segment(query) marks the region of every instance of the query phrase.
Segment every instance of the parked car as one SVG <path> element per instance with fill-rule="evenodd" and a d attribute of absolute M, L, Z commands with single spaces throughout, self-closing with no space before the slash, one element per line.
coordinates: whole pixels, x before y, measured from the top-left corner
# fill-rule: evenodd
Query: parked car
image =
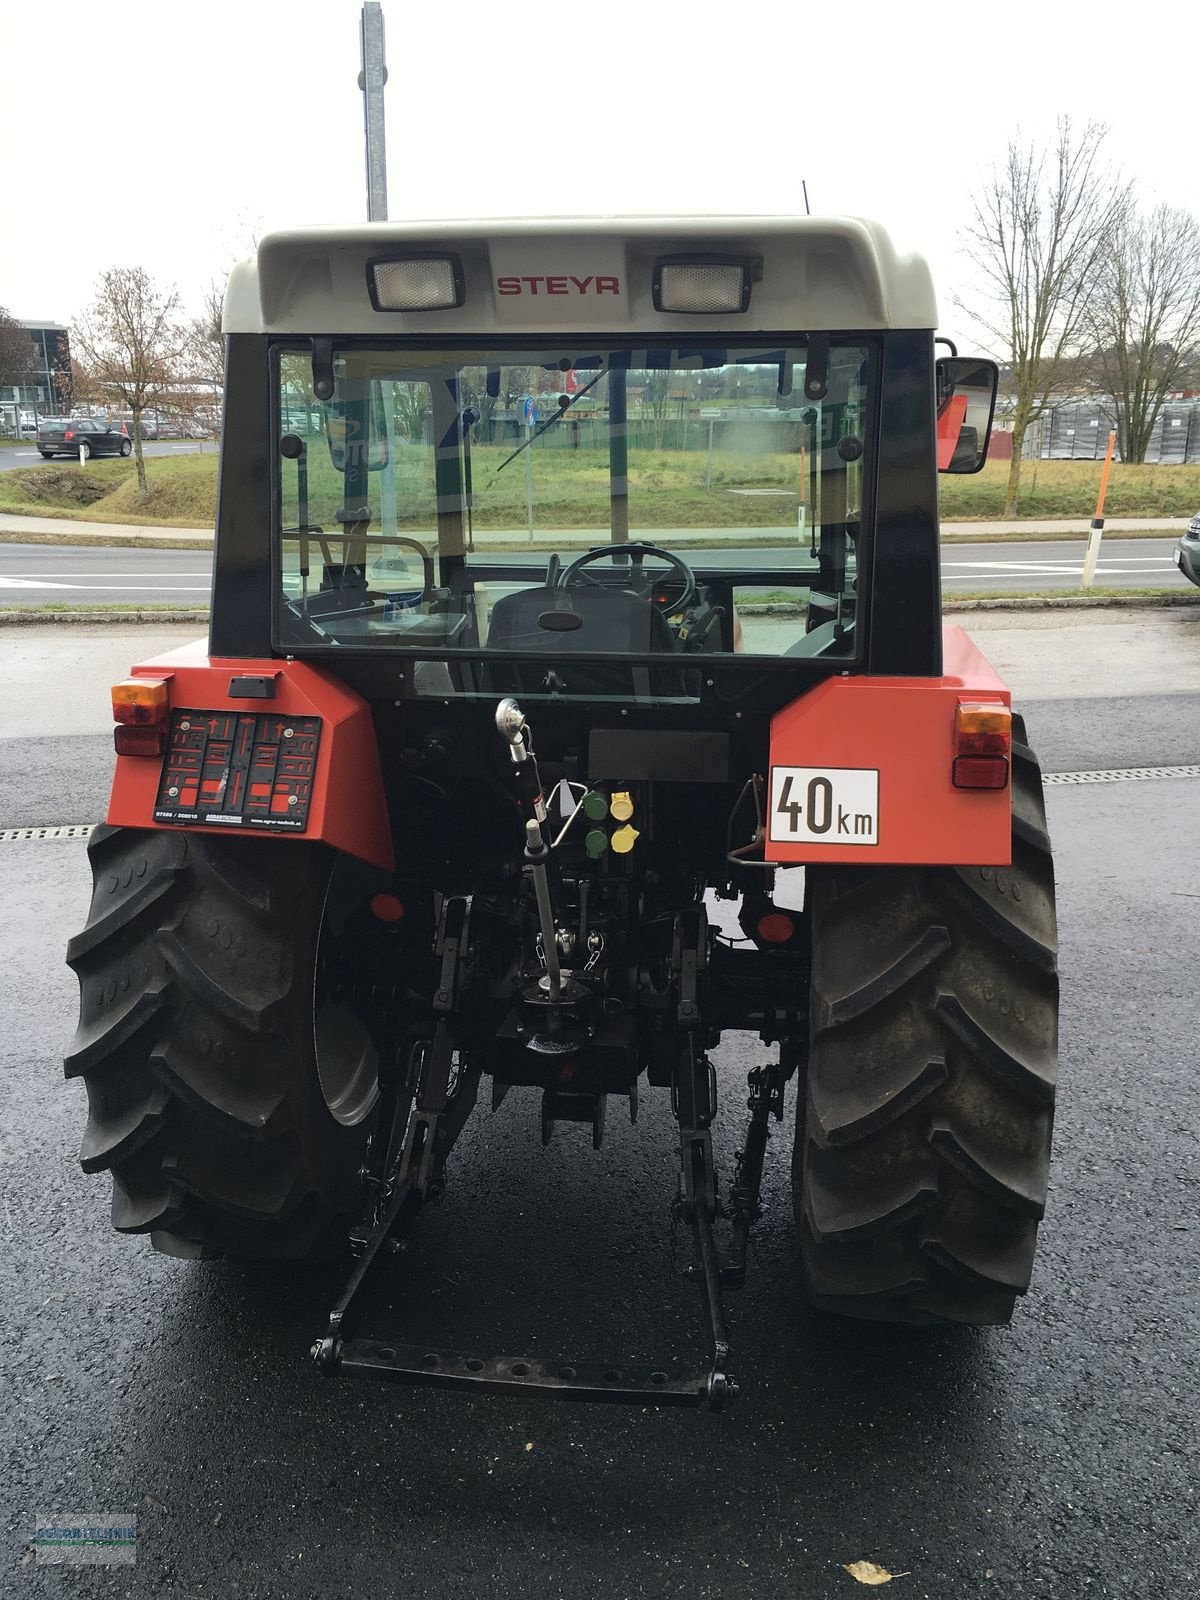
<path fill-rule="evenodd" d="M 81 453 L 85 459 L 94 455 L 110 455 L 129 456 L 134 446 L 123 423 L 100 418 L 43 419 L 37 432 L 37 446 L 42 456 L 47 459 L 56 454 L 77 455 Z"/>
<path fill-rule="evenodd" d="M 1174 552 L 1174 559 L 1182 574 L 1195 584 L 1200 586 L 1200 513 L 1196 514 L 1190 521 Z"/>

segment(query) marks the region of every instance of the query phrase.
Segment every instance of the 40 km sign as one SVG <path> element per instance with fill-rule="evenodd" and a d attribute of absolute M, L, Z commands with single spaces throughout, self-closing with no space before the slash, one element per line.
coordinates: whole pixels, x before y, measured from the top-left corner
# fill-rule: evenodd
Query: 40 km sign
<path fill-rule="evenodd" d="M 775 767 L 771 772 L 768 840 L 775 843 L 804 843 L 870 847 L 878 844 L 879 824 L 879 771 L 870 769 Z"/>

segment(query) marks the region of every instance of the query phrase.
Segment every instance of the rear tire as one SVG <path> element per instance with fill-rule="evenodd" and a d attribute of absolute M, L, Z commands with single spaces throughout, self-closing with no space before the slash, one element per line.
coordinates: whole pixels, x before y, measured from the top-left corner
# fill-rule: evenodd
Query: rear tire
<path fill-rule="evenodd" d="M 347 982 L 318 996 L 318 961 L 337 951 L 331 910 L 336 873 L 353 882 L 355 905 L 364 904 L 381 876 L 315 843 L 217 838 L 195 833 L 104 828 L 95 829 L 88 844 L 95 885 L 87 925 L 67 949 L 80 983 L 80 1019 L 65 1073 L 85 1079 L 90 1114 L 79 1158 L 86 1172 L 112 1172 L 112 1222 L 121 1232 L 150 1233 L 155 1247 L 169 1254 L 287 1260 L 328 1259 L 340 1251 L 362 1202 L 361 1167 L 375 1111 L 360 1059 L 374 1047 L 356 1008 L 370 973 L 359 970 L 360 933 Z M 321 1029 L 349 1045 L 348 1068 L 332 1076 L 317 1054 L 318 1005 Z"/>
<path fill-rule="evenodd" d="M 85 441 L 80 444 L 79 449 L 79 453 L 82 460 L 87 461 L 92 457 L 93 451 L 90 443 Z"/>
<path fill-rule="evenodd" d="M 40 450 L 39 452 L 44 459 L 48 460 L 52 458 L 53 452 L 45 450 Z"/>
<path fill-rule="evenodd" d="M 131 455 L 133 447 L 132 442 L 127 439 L 122 441 L 119 448 L 121 457 L 126 458 Z"/>
<path fill-rule="evenodd" d="M 811 1044 L 806 1117 L 797 1127 L 792 1187 L 808 1294 L 815 1307 L 846 1315 L 906 1323 L 1004 1324 L 1030 1281 L 1037 1230 L 1045 1206 L 1055 1083 L 1058 987 L 1054 881 L 1040 775 L 1020 718 L 1014 718 L 1012 868 L 810 868 L 812 937 Z"/>

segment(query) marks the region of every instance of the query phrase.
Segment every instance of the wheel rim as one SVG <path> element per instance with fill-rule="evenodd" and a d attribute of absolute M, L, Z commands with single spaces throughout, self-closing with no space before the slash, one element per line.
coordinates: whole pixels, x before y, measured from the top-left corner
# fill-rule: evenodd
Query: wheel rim
<path fill-rule="evenodd" d="M 378 1053 L 363 1022 L 347 1005 L 334 1002 L 324 1004 L 313 1022 L 319 1084 L 326 1106 L 335 1120 L 346 1126 L 358 1125 L 369 1115 L 379 1098 Z"/>
<path fill-rule="evenodd" d="M 379 1055 L 366 1023 L 345 997 L 343 976 L 355 977 L 357 966 L 346 926 L 350 914 L 364 905 L 369 894 L 364 886 L 366 869 L 357 864 L 340 861 L 333 870 L 326 893 L 315 961 L 313 1034 L 318 1083 L 327 1108 L 336 1121 L 347 1127 L 360 1124 L 371 1114 L 379 1098 Z M 345 943 L 345 953 L 337 947 Z"/>

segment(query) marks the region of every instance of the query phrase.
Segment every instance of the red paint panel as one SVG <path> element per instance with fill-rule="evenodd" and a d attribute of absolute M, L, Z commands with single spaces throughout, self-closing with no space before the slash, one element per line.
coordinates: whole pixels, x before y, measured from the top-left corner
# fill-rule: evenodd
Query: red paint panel
<path fill-rule="evenodd" d="M 1011 795 L 1008 787 L 998 791 L 968 791 L 953 787 L 955 713 L 961 697 L 1010 703 L 1010 691 L 960 627 L 944 628 L 944 675 L 938 679 L 846 677 L 828 680 L 774 716 L 771 729 L 771 768 L 829 771 L 833 788 L 831 843 L 784 839 L 788 817 L 777 820 L 767 858 L 783 862 L 809 862 L 1004 865 L 1011 861 Z M 878 773 L 878 814 L 864 844 L 836 840 L 837 795 L 848 780 L 839 774 Z M 793 804 L 807 798 L 799 785 L 787 795 Z M 827 796 L 821 800 L 820 824 L 829 814 Z"/>
<path fill-rule="evenodd" d="M 262 702 L 230 699 L 227 692 L 232 675 L 274 676 L 277 696 L 270 707 L 284 717 L 319 716 L 322 730 L 307 828 L 284 837 L 317 840 L 389 870 L 395 862 L 373 721 L 366 701 L 330 673 L 306 663 L 267 659 L 209 659 L 202 640 L 133 668 L 132 677 L 169 675 L 171 705 L 203 708 L 212 713 L 212 733 L 232 738 L 238 712 L 265 710 Z M 118 756 L 107 816 L 109 824 L 141 828 L 172 826 L 152 820 L 162 762 L 152 758 Z M 246 837 L 250 830 L 190 825 L 188 830 Z M 253 837 L 279 839 L 280 835 L 254 829 Z"/>
<path fill-rule="evenodd" d="M 967 412 L 967 396 L 953 396 L 937 419 L 937 466 L 939 471 L 945 471 L 949 466 L 958 443 Z"/>

